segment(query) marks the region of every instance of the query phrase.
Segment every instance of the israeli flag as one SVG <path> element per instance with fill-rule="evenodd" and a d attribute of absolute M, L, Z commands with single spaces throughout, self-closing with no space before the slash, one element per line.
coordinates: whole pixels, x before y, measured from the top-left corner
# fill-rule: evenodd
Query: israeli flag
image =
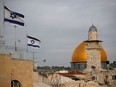
<path fill-rule="evenodd" d="M 24 26 L 24 15 L 16 12 L 14 12 L 10 10 L 5 6 L 4 7 L 4 22 L 8 22 L 13 24 L 16 25 Z"/>
<path fill-rule="evenodd" d="M 28 46 L 30 46 L 40 48 L 39 43 L 40 42 L 42 42 L 38 39 L 30 36 L 27 36 L 28 40 Z"/>

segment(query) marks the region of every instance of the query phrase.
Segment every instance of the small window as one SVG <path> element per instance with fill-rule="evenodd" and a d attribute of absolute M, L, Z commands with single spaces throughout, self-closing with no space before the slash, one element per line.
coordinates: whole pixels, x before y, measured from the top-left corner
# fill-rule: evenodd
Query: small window
<path fill-rule="evenodd" d="M 11 83 L 11 87 L 22 87 L 20 82 L 17 80 L 12 80 Z"/>
<path fill-rule="evenodd" d="M 113 77 L 112 75 L 112 80 L 116 80 L 116 75 L 114 75 Z"/>
<path fill-rule="evenodd" d="M 92 76 L 92 80 L 95 80 L 96 79 L 95 76 Z"/>

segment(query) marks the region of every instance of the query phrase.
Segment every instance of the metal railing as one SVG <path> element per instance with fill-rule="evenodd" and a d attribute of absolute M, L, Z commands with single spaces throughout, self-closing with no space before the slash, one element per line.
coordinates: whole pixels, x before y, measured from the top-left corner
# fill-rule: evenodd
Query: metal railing
<path fill-rule="evenodd" d="M 37 52 L 29 51 L 28 52 L 26 48 L 17 47 L 9 46 L 5 46 L 5 53 L 10 54 L 12 58 L 16 58 L 25 59 L 33 60 L 35 56 L 33 55 L 37 54 Z"/>

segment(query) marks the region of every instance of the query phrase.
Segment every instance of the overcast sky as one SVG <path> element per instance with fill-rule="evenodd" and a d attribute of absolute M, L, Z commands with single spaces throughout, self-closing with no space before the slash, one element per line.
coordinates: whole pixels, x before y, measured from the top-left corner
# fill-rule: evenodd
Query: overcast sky
<path fill-rule="evenodd" d="M 16 45 L 19 47 L 24 46 L 26 49 L 26 32 L 31 36 L 35 37 L 41 40 L 40 47 L 41 48 L 35 51 L 40 52 L 36 54 L 36 61 L 38 65 L 57 66 L 70 66 L 71 57 L 74 50 L 79 44 L 88 38 L 88 33 L 89 27 L 93 24 L 95 25 L 98 30 L 99 39 L 103 41 L 102 45 L 106 51 L 107 52 L 108 60 L 112 62 L 112 61 L 116 60 L 116 0 L 4 0 L 0 0 L 0 27 L 2 30 L 3 26 L 3 2 L 5 1 L 5 4 L 10 10 L 21 13 L 25 15 L 25 25 L 27 26 L 21 27 L 17 27 L 17 40 L 18 40 L 22 41 Z M 6 45 L 14 46 L 14 31 L 13 26 L 8 23 L 5 23 L 5 29 L 6 27 L 5 33 Z M 43 58 L 44 59 L 48 60 L 44 63 L 42 62 Z M 34 48 L 30 48 L 28 49 L 32 49 Z"/>

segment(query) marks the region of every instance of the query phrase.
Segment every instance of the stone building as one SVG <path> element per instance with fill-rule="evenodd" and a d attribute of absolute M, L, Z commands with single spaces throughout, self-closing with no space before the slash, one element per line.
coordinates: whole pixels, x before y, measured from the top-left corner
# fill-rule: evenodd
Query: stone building
<path fill-rule="evenodd" d="M 0 87 L 33 87 L 33 62 L 31 60 L 21 59 L 11 58 L 11 56 L 7 54 L 0 54 Z"/>

